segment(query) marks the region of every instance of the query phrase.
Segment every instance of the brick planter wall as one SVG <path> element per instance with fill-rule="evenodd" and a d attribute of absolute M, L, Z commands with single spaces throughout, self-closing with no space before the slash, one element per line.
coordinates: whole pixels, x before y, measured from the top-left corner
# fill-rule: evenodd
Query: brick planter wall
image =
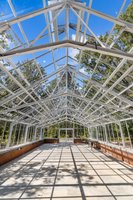
<path fill-rule="evenodd" d="M 86 139 L 74 138 L 74 143 L 77 144 L 81 144 L 79 143 L 83 144 L 82 143 L 88 144 L 88 140 Z"/>
<path fill-rule="evenodd" d="M 31 144 L 28 144 L 24 146 L 19 147 L 14 149 L 12 149 L 6 152 L 1 153 L 0 156 L 0 166 L 18 157 L 31 150 L 43 144 L 45 142 L 43 141 L 38 141 Z"/>
<path fill-rule="evenodd" d="M 131 165 L 133 165 L 133 154 L 129 152 L 128 153 L 125 149 L 125 151 L 121 149 L 118 149 L 114 147 L 110 147 L 110 146 L 104 144 L 100 144 L 100 150 L 104 153 L 106 153 L 110 155 L 114 158 L 119 159 L 117 160 L 123 161 Z"/>
<path fill-rule="evenodd" d="M 59 143 L 59 138 L 46 138 L 48 139 L 44 139 L 44 142 L 45 144 L 48 143 L 56 144 Z"/>

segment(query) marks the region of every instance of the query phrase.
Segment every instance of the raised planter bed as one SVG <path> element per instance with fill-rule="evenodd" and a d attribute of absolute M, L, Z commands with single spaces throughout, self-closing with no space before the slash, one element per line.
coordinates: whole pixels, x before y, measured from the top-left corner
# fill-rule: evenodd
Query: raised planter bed
<path fill-rule="evenodd" d="M 46 143 L 50 143 L 55 144 L 59 143 L 59 138 L 48 138 L 44 139 L 44 141 L 45 145 Z"/>
<path fill-rule="evenodd" d="M 128 152 L 125 148 L 125 150 L 121 148 L 118 149 L 117 147 L 112 147 L 105 144 L 100 144 L 100 149 L 101 151 L 110 155 L 114 158 L 119 159 L 117 160 L 123 161 L 129 164 L 133 165 L 133 153 Z"/>
<path fill-rule="evenodd" d="M 2 150 L 0 153 L 0 166 L 18 157 L 31 150 L 43 144 L 45 142 L 42 140 L 40 141 L 39 141 L 23 145 L 15 146 L 17 147 L 12 147 L 8 149 Z"/>
<path fill-rule="evenodd" d="M 88 144 L 88 140 L 87 139 L 75 138 L 74 139 L 74 143 L 79 143 L 77 144 L 83 143 Z"/>

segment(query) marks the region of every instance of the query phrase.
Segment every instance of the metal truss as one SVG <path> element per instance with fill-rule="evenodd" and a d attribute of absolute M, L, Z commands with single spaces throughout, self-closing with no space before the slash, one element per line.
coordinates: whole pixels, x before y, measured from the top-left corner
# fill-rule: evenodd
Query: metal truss
<path fill-rule="evenodd" d="M 0 86 L 0 120 L 23 124 L 25 125 L 39 127 L 43 128 L 66 121 L 89 127 L 95 127 L 112 123 L 117 123 L 121 121 L 133 118 L 133 67 L 132 63 L 133 59 L 133 46 L 128 52 L 120 50 L 114 47 L 116 43 L 124 32 L 133 33 L 133 24 L 123 21 L 119 17 L 127 1 L 124 0 L 117 17 L 115 18 L 98 11 L 91 8 L 92 4 L 92 0 L 87 7 L 84 2 L 79 2 L 72 0 L 68 0 L 50 3 L 43 0 L 43 8 L 18 17 L 14 6 L 12 0 L 8 0 L 9 5 L 13 14 L 13 18 L 9 20 L 0 22 L 0 33 L 10 33 L 15 41 L 17 41 L 17 45 L 11 45 L 8 50 L 0 46 L 0 71 L 1 75 Z M 89 26 L 90 15 L 96 16 L 112 23 L 112 28 L 105 42 L 102 42 L 95 32 Z M 29 39 L 23 26 L 23 21 L 32 20 L 39 16 L 43 17 L 41 23 L 46 24 L 36 37 Z M 23 66 L 28 63 L 32 63 L 33 61 L 36 66 L 36 73 L 40 74 L 39 78 L 31 82 L 23 72 Z M 96 65 L 92 68 L 88 66 L 89 72 L 85 71 L 81 63 L 82 55 L 85 54 L 92 59 L 96 60 Z M 99 70 L 101 64 L 106 64 L 110 72 L 106 74 Z M 103 59 L 109 55 L 113 61 L 118 60 L 117 67 Z M 43 67 L 47 74 L 42 73 L 41 65 L 39 63 L 39 59 L 46 59 L 46 63 Z M 113 31 L 118 24 L 121 28 L 117 36 L 113 38 Z M 12 27 L 17 25 L 23 37 L 23 41 Z M 77 23 L 71 24 L 71 13 L 74 15 Z M 79 58 L 72 56 L 72 51 L 78 52 Z M 61 14 L 65 17 L 62 19 L 63 24 L 58 23 Z M 92 43 L 86 42 L 89 37 L 93 39 Z M 25 61 L 18 65 L 16 59 L 19 63 L 19 59 Z M 8 78 L 12 84 L 5 83 Z M 129 80 L 127 84 L 122 83 L 127 79 Z M 91 54 L 96 52 L 98 56 Z M 75 39 L 71 38 L 74 33 Z M 121 76 L 116 76 L 119 72 Z M 27 56 L 31 57 L 28 61 Z M 90 51 L 90 55 L 86 52 Z M 113 39 L 109 42 L 111 38 Z"/>

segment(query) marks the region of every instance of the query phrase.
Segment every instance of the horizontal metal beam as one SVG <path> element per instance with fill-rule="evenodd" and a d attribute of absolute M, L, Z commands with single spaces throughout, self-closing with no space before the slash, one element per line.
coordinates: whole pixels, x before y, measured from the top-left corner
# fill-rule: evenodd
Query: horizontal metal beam
<path fill-rule="evenodd" d="M 110 88 L 106 87 L 105 87 L 100 83 L 96 81 L 92 80 L 90 80 L 91 83 L 98 88 L 99 88 L 106 92 L 106 93 L 110 93 L 112 95 L 116 98 L 117 98 L 130 105 L 133 106 L 133 101 L 132 101 L 129 99 L 121 95 L 113 90 L 112 88 L 112 91 L 110 86 Z M 83 72 L 78 71 L 76 72 L 76 70 L 71 68 L 69 70 L 79 74 L 80 75 L 83 77 L 87 80 L 90 78 L 85 74 L 81 73 Z M 131 66 L 129 69 L 128 67 L 128 71 L 130 70 L 131 72 L 132 68 Z M 130 87 L 132 87 L 133 84 L 131 83 Z M 91 103 L 91 101 L 95 102 L 95 100 L 90 100 Z M 98 99 L 96 102 L 99 103 Z M 121 78 L 124 74 L 120 77 L 121 80 Z M 119 79 L 116 81 L 117 82 Z"/>
<path fill-rule="evenodd" d="M 128 32 L 129 32 L 133 33 L 133 24 L 130 23 L 122 20 L 118 18 L 114 18 L 114 17 L 108 15 L 93 9 L 85 6 L 84 4 L 80 4 L 76 2 L 70 1 L 69 3 L 72 7 L 77 9 L 80 10 L 87 12 L 90 14 L 92 14 L 99 17 L 109 21 L 116 24 L 126 28 Z"/>
<path fill-rule="evenodd" d="M 12 19 L 5 22 L 4 20 L 4 22 L 0 22 L 0 32 L 5 31 L 7 28 L 8 30 L 9 24 L 10 26 L 19 22 L 22 22 L 23 21 L 39 15 L 47 13 L 47 12 L 61 8 L 64 4 L 63 2 L 59 2 L 55 4 L 52 4 L 46 7 L 30 13 L 23 15 L 22 15 L 18 17 L 16 17 Z"/>
<path fill-rule="evenodd" d="M 93 52 L 102 53 L 102 54 L 116 57 L 130 59 L 128 60 L 133 60 L 133 55 L 129 53 L 124 52 L 119 50 L 114 50 L 109 48 L 105 48 L 98 46 L 97 47 L 93 44 L 86 44 L 79 42 L 71 40 L 65 40 L 63 41 L 55 42 L 42 45 L 32 47 L 16 50 L 11 51 L 3 53 L 0 54 L 0 58 L 5 58 L 15 56 L 19 56 L 25 54 L 29 54 L 34 53 L 40 51 L 52 49 L 55 49 L 65 47 L 76 48 L 74 49 L 88 50 Z"/>
<path fill-rule="evenodd" d="M 55 71 L 48 75 L 43 77 L 43 80 L 42 78 L 34 83 L 33 82 L 32 86 L 25 87 L 26 91 L 27 89 L 28 91 L 40 84 L 43 83 L 53 76 L 58 74 L 62 72 L 65 68 L 66 67 L 63 67 L 61 68 L 56 71 Z M 1 101 L 0 102 L 0 106 L 1 106 L 6 103 L 9 103 L 7 102 L 14 100 L 12 99 L 16 98 L 25 93 L 22 89 L 18 89 L 20 90 L 14 94 L 9 96 L 3 100 Z"/>

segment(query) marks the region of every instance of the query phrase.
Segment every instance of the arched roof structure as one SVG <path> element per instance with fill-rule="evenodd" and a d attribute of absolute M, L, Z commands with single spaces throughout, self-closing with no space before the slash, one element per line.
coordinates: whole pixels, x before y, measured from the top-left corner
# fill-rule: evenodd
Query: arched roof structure
<path fill-rule="evenodd" d="M 36 8 L 28 7 L 23 10 L 23 3 L 15 6 L 15 1 L 7 0 L 10 18 L 2 19 L 0 23 L 0 31 L 6 39 L 6 44 L 9 47 L 1 46 L 0 61 L 0 120 L 10 121 L 14 124 L 19 123 L 30 126 L 45 127 L 65 121 L 76 122 L 86 127 L 92 127 L 112 123 L 118 123 L 125 120 L 133 118 L 133 53 L 133 48 L 130 43 L 130 49 L 117 48 L 115 44 L 117 44 L 125 32 L 132 35 L 133 31 L 133 24 L 123 20 L 119 17 L 128 5 L 126 0 L 124 0 L 115 14 L 110 14 L 103 9 L 104 11 L 94 8 L 93 1 L 59 0 L 48 1 L 42 0 L 44 6 L 40 8 L 37 3 Z M 24 70 L 23 66 L 27 67 L 28 62 L 31 67 L 28 75 L 33 74 L 34 78 L 28 76 Z M 88 68 L 84 67 L 83 56 L 88 56 Z M 89 66 L 90 59 L 95 61 L 93 66 Z M 107 35 L 106 40 L 103 41 L 100 35 Z M 119 27 L 119 31 L 115 32 L 115 27 Z M 31 73 L 34 64 L 33 72 Z"/>

